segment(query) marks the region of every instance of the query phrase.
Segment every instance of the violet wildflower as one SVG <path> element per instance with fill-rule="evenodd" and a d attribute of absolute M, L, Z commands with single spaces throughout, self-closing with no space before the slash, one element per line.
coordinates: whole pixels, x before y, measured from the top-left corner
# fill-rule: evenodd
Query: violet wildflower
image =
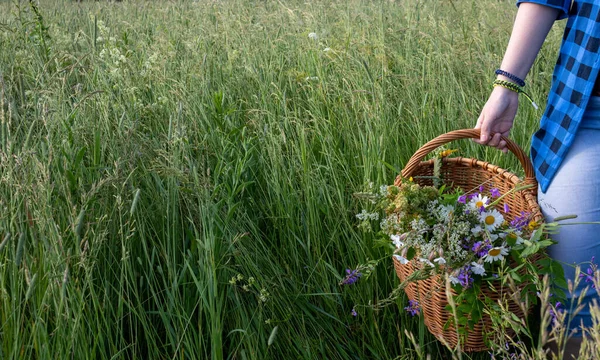
<path fill-rule="evenodd" d="M 525 227 L 529 225 L 529 221 L 531 214 L 527 212 L 523 211 L 521 211 L 520 215 L 513 220 L 512 220 L 510 224 L 512 228 L 519 230 L 521 230 Z"/>
<path fill-rule="evenodd" d="M 351 311 L 351 315 L 354 317 L 356 317 L 358 315 L 354 307 L 353 307 Z"/>
<path fill-rule="evenodd" d="M 552 319 L 553 323 L 555 323 L 558 321 L 557 316 L 559 314 L 562 312 L 561 309 L 562 305 L 561 302 L 556 302 L 554 309 L 550 306 L 549 313 Z M 555 310 L 553 310 L 556 309 L 556 313 Z"/>
<path fill-rule="evenodd" d="M 354 270 L 346 269 L 346 273 L 347 273 L 346 277 L 340 282 L 340 285 L 351 285 L 357 282 L 358 280 L 362 275 L 358 270 Z"/>
<path fill-rule="evenodd" d="M 499 189 L 495 188 L 492 188 L 490 191 L 492 197 L 497 198 L 501 196 Z"/>
<path fill-rule="evenodd" d="M 485 189 L 483 185 L 480 185 L 479 187 L 479 191 L 480 193 L 484 192 Z"/>
<path fill-rule="evenodd" d="M 462 268 L 461 268 L 459 272 L 457 277 L 461 286 L 466 289 L 470 287 L 472 285 L 473 281 L 472 272 L 469 266 L 468 265 Z"/>
<path fill-rule="evenodd" d="M 509 213 L 510 211 L 510 209 L 507 203 L 504 203 L 504 207 L 503 209 L 505 213 Z"/>
<path fill-rule="evenodd" d="M 413 316 L 413 317 L 419 314 L 420 310 L 420 309 L 418 301 L 414 300 L 409 300 L 408 306 L 404 308 L 407 312 Z"/>
<path fill-rule="evenodd" d="M 459 203 L 466 204 L 467 199 L 467 195 L 463 195 L 459 196 L 458 200 L 457 200 Z"/>
<path fill-rule="evenodd" d="M 596 290 L 596 287 L 594 281 L 594 276 L 595 272 L 597 269 L 597 264 L 594 263 L 595 257 L 593 256 L 590 261 L 590 265 L 585 273 L 578 274 L 580 278 L 584 278 L 586 283 L 592 283 L 592 288 Z"/>
<path fill-rule="evenodd" d="M 483 241 L 478 241 L 474 244 L 473 245 L 471 249 L 478 257 L 482 257 L 485 256 L 492 247 L 491 242 L 487 239 Z"/>

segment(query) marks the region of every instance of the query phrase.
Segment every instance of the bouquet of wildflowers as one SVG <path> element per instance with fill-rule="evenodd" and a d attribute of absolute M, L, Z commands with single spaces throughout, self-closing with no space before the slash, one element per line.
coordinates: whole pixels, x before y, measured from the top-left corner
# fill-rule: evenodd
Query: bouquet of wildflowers
<path fill-rule="evenodd" d="M 395 248 L 394 257 L 403 265 L 414 259 L 431 268 L 432 273 L 448 273 L 451 283 L 464 289 L 472 287 L 476 279 L 498 278 L 511 258 L 516 261 L 533 254 L 531 246 L 535 242 L 537 251 L 552 244 L 551 240 L 543 239 L 535 232 L 538 226 L 529 213 L 522 213 L 509 223 L 504 217 L 510 210 L 507 204 L 502 204 L 502 210 L 498 210 L 497 206 L 504 196 L 495 187 L 486 192 L 484 186 L 469 194 L 464 194 L 459 189 L 446 194 L 445 187 L 422 186 L 408 180 L 400 186 L 385 186 L 382 190 L 381 204 L 386 214 L 381 223 L 381 231 L 389 236 Z"/>
<path fill-rule="evenodd" d="M 421 185 L 411 179 L 405 179 L 397 186 L 381 186 L 378 192 L 361 193 L 375 205 L 375 212 L 364 211 L 356 216 L 361 222 L 361 227 L 372 230 L 373 222 L 378 222 L 382 238 L 395 260 L 402 265 L 411 264 L 416 272 L 403 282 L 417 281 L 436 276 L 449 280 L 454 294 L 458 325 L 472 328 L 490 308 L 497 307 L 498 298 L 488 298 L 484 289 L 503 289 L 507 293 L 516 290 L 531 303 L 535 303 L 536 287 L 539 283 L 540 275 L 551 274 L 561 286 L 567 284 L 561 279 L 562 273 L 560 266 L 545 256 L 545 248 L 554 243 L 548 236 L 547 224 L 537 224 L 532 213 L 522 212 L 511 216 L 509 203 L 504 201 L 512 193 L 528 187 L 518 186 L 503 195 L 499 189 L 483 184 L 467 191 L 459 188 L 446 188 L 435 172 L 430 185 Z M 412 315 L 416 315 L 419 304 L 412 298 L 407 310 Z M 438 154 L 436 159 L 446 156 Z"/>

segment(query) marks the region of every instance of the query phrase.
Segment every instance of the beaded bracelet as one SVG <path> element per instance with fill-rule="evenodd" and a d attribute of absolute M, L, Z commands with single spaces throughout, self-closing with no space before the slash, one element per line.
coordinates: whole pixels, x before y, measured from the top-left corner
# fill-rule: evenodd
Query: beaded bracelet
<path fill-rule="evenodd" d="M 500 69 L 497 69 L 495 72 L 496 75 L 501 75 L 506 77 L 512 80 L 518 85 L 521 87 L 524 87 L 525 85 L 525 81 L 517 76 L 507 72 Z"/>
<path fill-rule="evenodd" d="M 496 79 L 493 83 L 493 87 L 498 86 L 500 86 L 515 92 L 519 94 L 523 94 L 531 103 L 533 107 L 537 110 L 538 109 L 538 105 L 534 102 L 530 95 L 521 88 L 521 87 L 514 83 L 508 81 Z"/>

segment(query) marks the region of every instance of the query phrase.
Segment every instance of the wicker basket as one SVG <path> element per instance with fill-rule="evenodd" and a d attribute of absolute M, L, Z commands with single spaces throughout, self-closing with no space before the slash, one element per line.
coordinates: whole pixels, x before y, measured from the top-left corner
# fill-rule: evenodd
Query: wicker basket
<path fill-rule="evenodd" d="M 521 148 L 509 139 L 503 137 L 509 150 L 517 157 L 524 169 L 526 178 L 523 182 L 519 177 L 499 167 L 480 160 L 459 157 L 443 159 L 440 173 L 443 183 L 452 188 L 458 187 L 467 192 L 472 191 L 482 184 L 487 188 L 498 188 L 501 193 L 506 193 L 518 185 L 533 184 L 532 188 L 512 193 L 505 197 L 505 202 L 509 205 L 510 211 L 505 217 L 510 221 L 524 211 L 531 213 L 535 221 L 541 222 L 543 218 L 536 200 L 537 184 L 532 164 Z M 448 305 L 445 282 L 440 276 L 409 283 L 404 289 L 409 299 L 419 301 L 426 326 L 436 338 L 451 348 L 455 348 L 459 340 L 459 335 L 454 327 L 445 325 L 454 316 L 444 308 Z M 412 177 L 419 185 L 432 185 L 433 171 L 433 160 L 423 161 L 425 156 L 440 146 L 454 140 L 469 138 L 479 138 L 479 129 L 466 129 L 449 132 L 434 139 L 422 146 L 411 158 L 396 180 L 395 185 L 400 185 L 401 179 Z M 461 350 L 471 352 L 488 350 L 485 339 L 487 333 L 493 332 L 491 320 L 485 313 L 473 329 L 469 329 L 466 337 L 461 337 Z M 404 266 L 394 258 L 394 266 L 398 277 L 403 281 L 420 265 L 413 260 Z M 502 297 L 509 299 L 507 293 L 501 294 L 488 288 L 483 288 L 484 295 L 496 300 Z M 516 303 L 509 301 L 509 310 L 519 317 L 525 316 Z"/>

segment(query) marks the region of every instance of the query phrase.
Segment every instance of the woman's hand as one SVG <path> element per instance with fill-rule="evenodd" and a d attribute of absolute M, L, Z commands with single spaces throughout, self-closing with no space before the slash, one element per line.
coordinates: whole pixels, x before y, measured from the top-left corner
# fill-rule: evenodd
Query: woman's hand
<path fill-rule="evenodd" d="M 501 140 L 501 136 L 508 137 L 514 121 L 518 106 L 518 93 L 500 86 L 495 86 L 488 100 L 482 110 L 475 127 L 477 129 L 481 129 L 480 139 L 475 141 L 481 144 L 495 147 L 506 153 L 508 151 L 505 141 Z"/>

